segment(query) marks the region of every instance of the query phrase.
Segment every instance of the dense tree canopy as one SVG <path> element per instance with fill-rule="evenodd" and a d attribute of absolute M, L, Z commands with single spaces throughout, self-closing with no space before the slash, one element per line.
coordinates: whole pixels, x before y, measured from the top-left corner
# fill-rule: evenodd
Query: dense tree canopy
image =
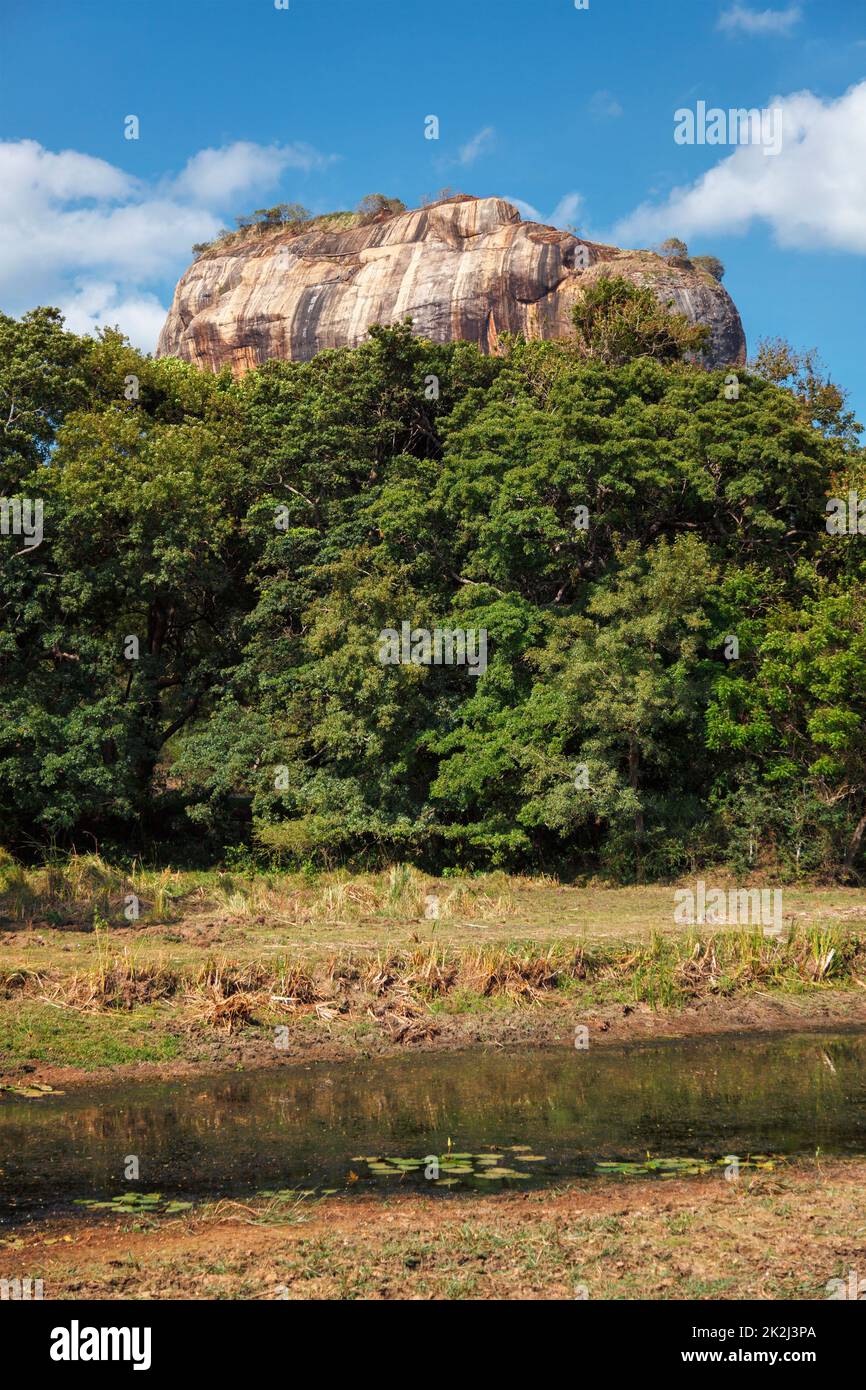
<path fill-rule="evenodd" d="M 0 497 L 43 500 L 43 541 L 26 547 L 10 522 L 0 537 L 0 840 L 22 853 L 52 842 L 207 858 L 238 844 L 303 863 L 410 858 L 434 868 L 499 864 L 632 877 L 668 874 L 710 862 L 851 874 L 862 872 L 866 807 L 865 539 L 826 531 L 826 501 L 863 486 L 864 457 L 842 399 L 777 357 L 730 383 L 677 358 L 700 345 L 632 300 L 618 319 L 610 286 L 584 310 L 585 343 L 511 342 L 491 358 L 465 343 L 437 345 L 414 338 L 408 326 L 374 330 L 363 347 L 323 353 L 307 364 L 272 362 L 238 380 L 136 353 L 114 332 L 94 342 L 66 333 L 56 312 L 40 309 L 19 322 L 0 316 Z M 380 633 L 402 627 L 487 632 L 487 668 L 380 660 Z M 638 348 L 649 315 L 649 352 Z"/>

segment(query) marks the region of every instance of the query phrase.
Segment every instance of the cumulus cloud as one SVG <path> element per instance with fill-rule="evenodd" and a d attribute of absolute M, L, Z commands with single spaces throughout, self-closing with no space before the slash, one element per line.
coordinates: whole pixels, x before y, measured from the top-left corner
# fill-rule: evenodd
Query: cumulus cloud
<path fill-rule="evenodd" d="M 788 35 L 800 20 L 802 13 L 801 6 L 794 5 L 782 10 L 753 10 L 744 4 L 736 3 L 720 15 L 717 28 L 728 33 L 744 33 L 750 35 L 777 34 Z"/>
<path fill-rule="evenodd" d="M 614 238 L 625 246 L 642 239 L 644 244 L 668 235 L 739 234 L 758 222 L 770 227 L 779 246 L 806 250 L 826 248 L 866 254 L 866 184 L 861 173 L 866 165 L 866 80 L 850 88 L 841 98 L 825 101 L 808 91 L 774 99 L 768 104 L 783 111 L 783 142 L 780 154 L 768 158 L 759 145 L 740 146 L 691 185 L 674 189 L 663 203 L 644 203 L 615 226 Z"/>
<path fill-rule="evenodd" d="M 119 327 L 133 343 L 149 351 L 154 347 L 165 319 L 166 309 L 154 293 L 125 293 L 112 281 L 80 281 L 57 305 L 63 312 L 67 328 L 74 333 L 89 334 L 104 326 Z"/>
<path fill-rule="evenodd" d="M 250 142 L 236 142 L 223 148 L 202 150 L 191 158 L 173 185 L 175 192 L 210 205 L 224 203 L 254 188 L 266 188 L 275 186 L 285 170 L 291 168 L 308 172 L 326 167 L 335 157 L 322 155 L 306 144 L 260 146 Z"/>
<path fill-rule="evenodd" d="M 45 198 L 61 200 L 94 198 L 115 199 L 132 196 L 137 180 L 103 160 L 73 151 L 51 153 L 33 140 L 0 143 L 0 208 L 4 213 L 10 211 L 32 192 Z"/>
<path fill-rule="evenodd" d="M 118 325 L 140 349 L 153 350 L 166 311 L 157 294 L 154 283 L 174 279 L 189 261 L 192 244 L 211 239 L 223 224 L 223 211 L 237 211 L 235 200 L 255 191 L 273 188 L 287 169 L 308 171 L 323 168 L 331 159 L 304 145 L 262 147 L 245 141 L 196 153 L 178 175 L 168 175 L 150 185 L 103 160 L 72 150 L 52 152 L 33 140 L 0 142 L 0 309 L 14 315 L 38 304 L 53 303 L 64 309 L 70 329 L 85 332 L 103 324 Z"/>

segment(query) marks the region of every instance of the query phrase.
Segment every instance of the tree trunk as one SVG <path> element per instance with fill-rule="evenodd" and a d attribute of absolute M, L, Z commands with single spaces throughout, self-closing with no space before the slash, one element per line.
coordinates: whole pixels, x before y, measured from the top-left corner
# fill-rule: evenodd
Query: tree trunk
<path fill-rule="evenodd" d="M 866 828 L 866 812 L 861 817 L 853 833 L 844 857 L 843 866 L 846 871 L 853 874 L 854 868 L 854 863 L 860 850 Z"/>
<path fill-rule="evenodd" d="M 638 881 L 642 880 L 642 866 L 641 847 L 645 831 L 644 817 L 642 810 L 638 809 L 635 814 L 634 828 L 636 847 L 636 869 Z M 637 794 L 639 789 L 639 772 L 640 768 L 639 751 L 635 742 L 630 740 L 629 745 L 629 763 L 628 767 L 630 788 Z"/>

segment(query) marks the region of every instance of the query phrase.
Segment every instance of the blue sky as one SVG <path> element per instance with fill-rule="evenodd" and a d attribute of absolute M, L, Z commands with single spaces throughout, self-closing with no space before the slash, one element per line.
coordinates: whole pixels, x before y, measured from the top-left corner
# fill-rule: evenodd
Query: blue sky
<path fill-rule="evenodd" d="M 866 272 L 866 4 L 861 0 L 596 0 L 580 11 L 572 0 L 289 0 L 288 11 L 261 0 L 4 0 L 0 36 L 0 309 L 15 315 L 37 303 L 59 303 L 77 331 L 116 321 L 139 346 L 150 349 L 193 241 L 207 239 L 236 215 L 281 200 L 302 202 L 315 212 L 352 207 L 369 191 L 398 196 L 411 206 L 443 187 L 518 200 L 526 215 L 577 225 L 589 236 L 645 247 L 679 234 L 695 253 L 720 255 L 752 346 L 763 336 L 781 335 L 799 346 L 815 346 L 866 421 L 866 364 L 863 349 Z M 701 102 L 723 108 L 781 106 L 786 133 L 781 154 L 766 156 L 762 148 L 676 144 L 674 112 Z M 139 117 L 139 140 L 124 139 L 124 119 Z M 439 117 L 439 140 L 423 138 L 428 115 Z"/>

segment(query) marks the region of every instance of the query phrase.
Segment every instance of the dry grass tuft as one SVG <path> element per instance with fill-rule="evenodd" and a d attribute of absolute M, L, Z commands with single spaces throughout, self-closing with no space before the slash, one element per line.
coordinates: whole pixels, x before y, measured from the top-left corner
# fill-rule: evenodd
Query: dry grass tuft
<path fill-rule="evenodd" d="M 469 953 L 462 964 L 461 980 L 465 987 L 483 997 L 505 996 L 519 1002 L 536 1001 L 545 993 L 557 988 L 563 976 L 562 968 L 555 964 L 556 951 L 552 946 L 544 955 L 524 951 L 520 953 L 479 950 Z"/>
<path fill-rule="evenodd" d="M 227 1034 L 233 1033 L 250 1024 L 253 1020 L 255 1011 L 262 1001 L 262 995 L 249 991 L 238 991 L 226 996 L 214 984 L 206 987 L 190 1000 L 193 1012 L 192 1027 L 205 1026 Z"/>
<path fill-rule="evenodd" d="M 176 971 L 154 962 L 140 964 L 126 951 L 121 955 L 101 963 L 99 969 L 58 977 L 39 976 L 40 996 L 46 1000 L 89 1012 L 112 1010 L 128 1010 L 174 996 L 181 987 L 180 977 Z"/>

